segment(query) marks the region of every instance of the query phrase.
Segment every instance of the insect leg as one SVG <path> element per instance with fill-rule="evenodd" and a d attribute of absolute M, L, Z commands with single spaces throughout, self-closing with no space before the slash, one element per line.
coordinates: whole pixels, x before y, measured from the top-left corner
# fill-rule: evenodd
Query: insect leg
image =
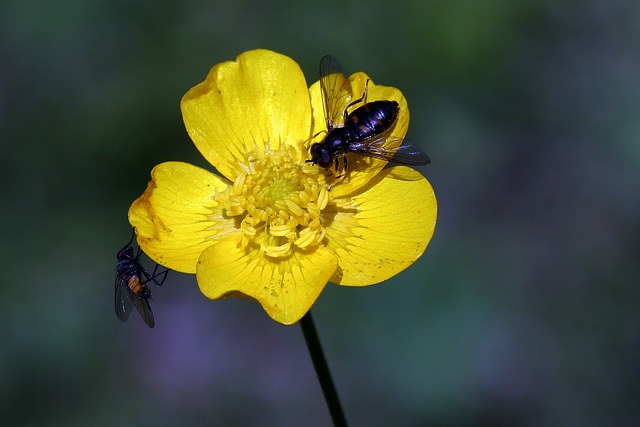
<path fill-rule="evenodd" d="M 307 141 L 315 139 L 316 137 L 322 133 L 327 133 L 327 130 L 323 130 L 325 129 L 321 130 L 314 135 L 310 138 Z"/>
<path fill-rule="evenodd" d="M 126 246 L 129 245 L 131 245 L 135 237 L 135 227 L 132 227 L 132 234 L 130 239 Z"/>
<path fill-rule="evenodd" d="M 344 180 L 346 176 L 346 158 L 343 154 L 342 156 L 337 156 L 335 162 L 336 174 L 333 180 L 329 186 L 329 191 L 331 191 L 333 187 Z M 342 165 L 343 171 L 341 171 L 340 166 L 340 161 L 342 161 Z M 342 160 L 339 159 L 342 158 Z"/>
<path fill-rule="evenodd" d="M 361 97 L 360 98 L 353 101 L 346 106 L 344 113 L 344 122 L 346 122 L 347 121 L 348 113 L 349 108 L 361 102 L 366 103 L 367 93 L 368 95 L 368 86 L 370 79 L 367 79 L 363 93 Z"/>
<path fill-rule="evenodd" d="M 335 177 L 334 182 L 340 180 L 344 177 L 345 177 L 347 170 L 347 164 L 346 155 L 337 155 L 335 159 L 335 167 L 336 173 L 337 175 Z"/>
<path fill-rule="evenodd" d="M 169 269 L 165 269 L 165 270 L 158 273 L 157 271 L 160 265 L 156 263 L 156 267 L 155 267 L 151 276 L 147 277 L 148 281 L 153 281 L 157 286 L 161 286 L 164 282 L 166 279 Z"/>

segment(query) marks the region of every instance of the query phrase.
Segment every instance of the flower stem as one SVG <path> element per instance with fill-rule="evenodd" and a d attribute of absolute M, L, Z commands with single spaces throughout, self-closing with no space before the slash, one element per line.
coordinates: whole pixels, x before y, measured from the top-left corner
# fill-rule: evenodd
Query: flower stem
<path fill-rule="evenodd" d="M 310 311 L 309 310 L 301 320 L 301 325 L 306 342 L 327 404 L 335 427 L 347 427 L 347 423 L 328 367 Z"/>

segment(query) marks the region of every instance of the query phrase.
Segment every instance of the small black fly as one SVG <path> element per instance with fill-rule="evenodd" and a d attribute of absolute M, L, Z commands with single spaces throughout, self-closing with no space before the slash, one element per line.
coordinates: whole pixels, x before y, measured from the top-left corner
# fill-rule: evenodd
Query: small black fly
<path fill-rule="evenodd" d="M 139 247 L 135 256 L 132 244 L 135 234 L 135 230 L 130 241 L 118 251 L 117 256 L 115 287 L 115 311 L 118 318 L 124 322 L 128 319 L 133 306 L 135 307 L 145 322 L 150 328 L 154 328 L 155 322 L 154 317 L 150 307 L 149 300 L 151 297 L 151 292 L 147 284 L 151 282 L 159 286 L 163 284 L 169 271 L 168 269 L 158 272 L 158 263 L 150 275 L 142 265 L 140 261 L 142 251 Z"/>

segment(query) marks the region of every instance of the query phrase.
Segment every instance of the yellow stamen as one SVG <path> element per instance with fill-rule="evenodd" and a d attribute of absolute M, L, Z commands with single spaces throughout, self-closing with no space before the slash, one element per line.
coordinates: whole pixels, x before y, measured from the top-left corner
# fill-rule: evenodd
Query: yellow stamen
<path fill-rule="evenodd" d="M 302 208 L 292 201 L 290 200 L 286 200 L 285 203 L 292 213 L 297 216 L 302 216 L 303 212 Z"/>
<path fill-rule="evenodd" d="M 249 153 L 246 158 L 246 166 L 226 192 L 216 192 L 215 197 L 224 209 L 225 216 L 243 216 L 238 226 L 242 232 L 239 244 L 246 248 L 252 243 L 260 247 L 267 256 L 276 258 L 288 256 L 293 250 L 310 248 L 321 243 L 325 235 L 325 230 L 322 224 L 322 211 L 330 201 L 331 197 L 325 175 L 318 173 L 318 167 L 310 168 L 303 160 L 300 153 L 288 145 L 274 151 L 268 150 L 264 153 Z"/>

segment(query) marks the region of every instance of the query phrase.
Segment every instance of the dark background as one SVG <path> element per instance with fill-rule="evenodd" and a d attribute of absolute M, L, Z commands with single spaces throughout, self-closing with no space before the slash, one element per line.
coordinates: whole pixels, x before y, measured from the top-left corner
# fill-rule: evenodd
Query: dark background
<path fill-rule="evenodd" d="M 408 99 L 412 117 L 408 136 L 430 155 L 433 163 L 422 170 L 435 187 L 440 209 L 436 233 L 425 255 L 408 270 L 382 285 L 354 290 L 329 284 L 312 310 L 349 420 L 353 426 L 640 426 L 640 291 L 638 287 L 640 243 L 640 3 L 635 1 L 536 1 L 532 0 L 436 1 L 301 2 L 283 1 L 23 1 L 0 3 L 0 326 L 0 411 L 4 425 L 37 426 L 328 426 L 330 421 L 299 327 L 276 324 L 256 304 L 235 300 L 212 302 L 200 294 L 192 276 L 172 273 L 152 302 L 158 326 L 150 331 L 136 314 L 124 325 L 113 314 L 114 254 L 129 239 L 128 206 L 145 189 L 152 166 L 165 160 L 181 160 L 206 166 L 184 131 L 179 106 L 180 97 L 215 65 L 256 47 L 270 48 L 293 57 L 313 83 L 320 57 L 330 52 L 350 71 L 365 71 L 378 83 L 399 87 Z"/>

